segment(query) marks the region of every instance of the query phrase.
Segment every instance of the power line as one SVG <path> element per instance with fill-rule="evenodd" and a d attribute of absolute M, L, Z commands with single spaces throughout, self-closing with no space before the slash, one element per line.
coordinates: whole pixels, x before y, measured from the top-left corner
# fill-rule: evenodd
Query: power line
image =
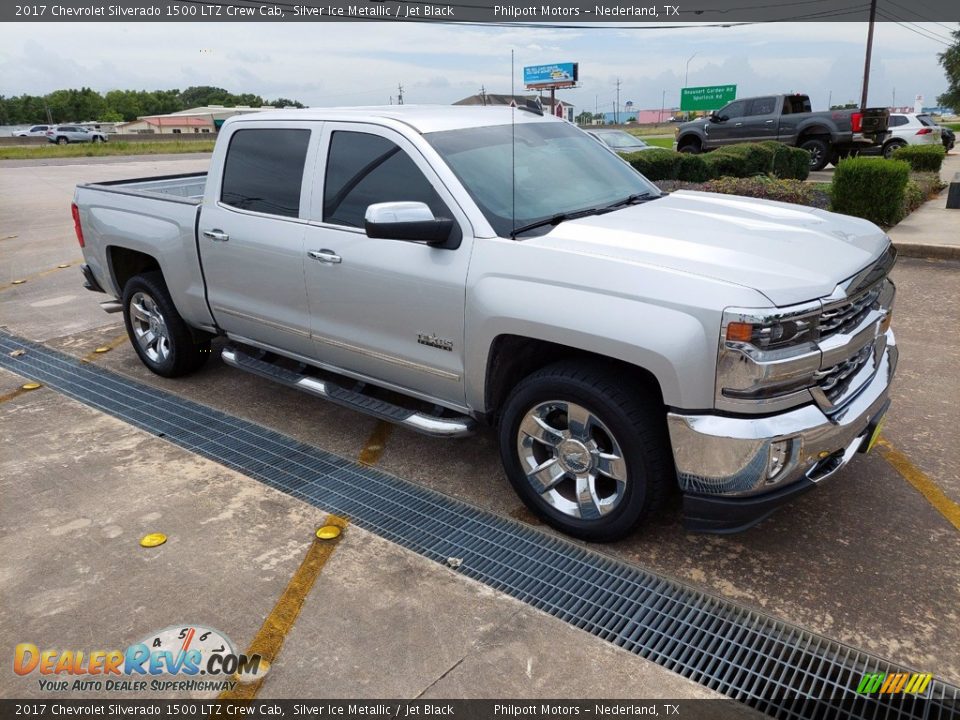
<path fill-rule="evenodd" d="M 942 35 L 934 30 L 921 27 L 916 23 L 900 16 L 896 14 L 891 10 L 883 11 L 895 17 L 900 20 L 916 27 L 920 30 L 929 34 L 941 40 L 952 44 L 953 39 L 951 37 Z M 892 0 L 887 0 L 889 2 L 908 14 L 913 11 Z"/>
<path fill-rule="evenodd" d="M 927 39 L 945 46 L 949 47 L 953 44 L 943 40 L 936 36 L 929 35 L 922 31 L 909 26 L 906 22 L 901 21 L 898 16 L 892 15 L 889 11 L 879 10 L 878 13 L 886 20 L 891 21 L 905 29 Z"/>

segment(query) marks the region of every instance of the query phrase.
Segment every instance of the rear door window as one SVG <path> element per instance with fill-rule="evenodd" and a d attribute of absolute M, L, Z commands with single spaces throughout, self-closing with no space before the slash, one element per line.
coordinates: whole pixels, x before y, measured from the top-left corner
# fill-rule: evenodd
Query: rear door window
<path fill-rule="evenodd" d="M 773 114 L 776 104 L 776 97 L 771 97 L 754 98 L 750 104 L 750 108 L 748 114 L 752 116 L 768 115 Z"/>
<path fill-rule="evenodd" d="M 243 129 L 233 133 L 227 153 L 221 191 L 221 202 L 234 208 L 281 216 L 298 217 L 304 169 L 311 131 L 304 129 Z"/>

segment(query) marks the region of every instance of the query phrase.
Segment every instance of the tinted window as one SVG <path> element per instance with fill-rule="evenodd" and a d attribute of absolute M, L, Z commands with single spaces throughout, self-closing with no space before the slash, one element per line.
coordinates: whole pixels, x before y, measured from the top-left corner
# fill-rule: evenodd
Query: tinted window
<path fill-rule="evenodd" d="M 746 101 L 737 101 L 728 105 L 718 113 L 729 118 L 741 117 L 745 115 L 746 105 Z"/>
<path fill-rule="evenodd" d="M 363 227 L 365 213 L 368 206 L 375 203 L 399 201 L 417 201 L 427 203 L 435 217 L 452 217 L 428 180 L 405 152 L 394 143 L 382 137 L 365 133 L 337 131 L 332 136 L 327 164 L 324 188 L 323 221 L 353 227 Z"/>
<path fill-rule="evenodd" d="M 917 115 L 917 119 L 919 120 L 921 124 L 927 127 L 937 127 L 937 125 L 930 116 L 926 115 Z"/>
<path fill-rule="evenodd" d="M 754 116 L 773 114 L 776 103 L 776 97 L 765 97 L 755 99 L 751 102 L 751 106 L 749 111 L 749 115 Z"/>
<path fill-rule="evenodd" d="M 236 208 L 283 216 L 297 217 L 299 213 L 301 187 L 310 131 L 303 129 L 250 129 L 236 131 L 230 140 L 224 171 L 221 201 Z"/>
<path fill-rule="evenodd" d="M 908 124 L 908 117 L 901 115 L 891 115 L 889 119 L 889 126 L 892 127 L 902 126 Z"/>

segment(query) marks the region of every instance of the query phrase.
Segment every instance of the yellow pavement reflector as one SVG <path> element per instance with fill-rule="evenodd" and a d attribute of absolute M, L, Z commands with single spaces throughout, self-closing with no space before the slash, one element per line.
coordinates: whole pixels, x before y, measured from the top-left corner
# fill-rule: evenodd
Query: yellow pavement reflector
<path fill-rule="evenodd" d="M 62 263 L 64 264 L 60 264 L 57 266 L 59 269 L 63 269 L 71 266 L 70 265 L 69 263 Z"/>
<path fill-rule="evenodd" d="M 26 279 L 16 279 L 18 280 L 13 280 L 11 284 L 13 285 L 17 285 L 22 284 L 26 282 Z"/>
<path fill-rule="evenodd" d="M 94 351 L 94 353 L 98 353 L 99 354 L 108 352 L 112 349 L 111 348 L 106 346 L 100 346 L 102 347 L 97 347 Z"/>
<path fill-rule="evenodd" d="M 37 389 L 43 386 L 39 383 L 35 382 L 29 382 L 22 385 L 21 388 L 28 391 Z"/>
<path fill-rule="evenodd" d="M 147 535 L 146 535 L 140 540 L 140 544 L 142 547 L 149 548 L 156 547 L 163 544 L 167 541 L 167 536 L 162 533 L 152 533 Z"/>
<path fill-rule="evenodd" d="M 323 540 L 328 540 L 337 538 L 341 533 L 341 529 L 334 525 L 327 525 L 320 528 L 316 531 L 316 538 Z"/>
<path fill-rule="evenodd" d="M 247 684 L 262 681 L 264 677 L 269 671 L 271 667 L 271 663 L 266 659 L 261 657 L 256 668 L 256 672 L 252 672 L 250 667 L 245 667 L 243 671 L 239 671 L 233 675 L 232 679 L 241 684 Z"/>

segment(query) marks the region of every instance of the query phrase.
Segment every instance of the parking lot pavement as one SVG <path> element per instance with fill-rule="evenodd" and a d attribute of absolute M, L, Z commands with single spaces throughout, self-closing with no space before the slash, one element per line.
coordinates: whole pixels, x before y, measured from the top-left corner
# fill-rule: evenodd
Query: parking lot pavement
<path fill-rule="evenodd" d="M 676 509 L 626 541 L 599 549 L 626 561 L 915 668 L 960 682 L 960 619 L 956 600 L 960 581 L 960 532 L 884 458 L 874 454 L 858 459 L 836 477 L 747 533 L 726 537 L 691 535 L 680 529 Z M 384 434 L 372 419 L 225 367 L 215 354 L 204 370 L 189 378 L 171 382 L 149 374 L 123 337 L 120 316 L 103 314 L 95 308 L 100 296 L 82 291 L 75 268 L 1 290 L 1 326 L 117 372 L 250 420 L 349 459 L 365 458 L 390 473 L 500 514 L 531 522 L 501 472 L 491 432 L 457 442 L 426 438 L 397 427 Z M 960 321 L 960 264 L 901 259 L 894 273 L 898 294 L 894 323 L 901 349 L 901 365 L 884 436 L 953 501 L 960 499 L 957 475 L 960 451 L 951 439 L 960 423 L 955 367 L 960 346 L 955 329 Z M 38 298 L 79 295 L 63 307 L 83 319 L 81 330 L 56 333 L 56 314 L 35 323 Z M 484 664 L 496 654 L 465 659 L 434 689 L 466 687 L 474 677 L 493 683 L 494 667 Z M 506 659 L 517 656 L 522 646 L 509 640 L 511 633 L 501 629 L 485 636 Z M 310 599 L 296 626 L 312 621 L 322 624 L 323 605 Z M 76 431 L 76 418 L 50 417 L 48 431 Z M 122 462 L 110 470 L 127 481 L 119 496 L 139 492 Z M 47 195 L 41 211 L 54 215 L 70 196 Z M 368 661 L 364 647 L 341 654 L 344 662 L 361 666 Z M 50 168 L 50 172 L 71 172 L 76 181 L 92 179 L 89 167 Z M 284 522 L 280 510 L 257 521 L 263 533 Z M 223 561 L 200 554 L 194 572 L 223 573 L 223 567 L 206 568 L 206 563 Z M 50 230 L 54 238 L 71 233 L 69 214 Z M 69 473 L 51 464 L 51 482 L 69 483 Z M 69 259 L 77 249 L 54 239 L 61 254 L 50 259 Z M 15 263 L 23 246 L 12 251 L 0 240 L 0 250 Z M 27 182 L 43 183 L 43 172 L 34 168 Z M 389 631 L 405 642 L 404 629 L 390 625 Z M 250 626 L 240 625 L 236 636 L 246 638 Z M 95 355 L 94 348 L 111 345 L 115 349 Z M 390 549 L 390 545 L 371 538 L 370 545 Z M 298 647 L 295 631 L 288 647 Z M 134 463 L 135 453 L 120 456 Z M 2 215 L 2 227 L 14 224 Z M 105 176 L 99 166 L 92 178 Z M 47 567 L 53 579 L 58 569 Z"/>
<path fill-rule="evenodd" d="M 4 502 L 0 520 L 1 633 L 11 642 L 31 642 L 44 649 L 119 649 L 165 627 L 199 623 L 224 632 L 243 652 L 275 605 L 327 517 L 325 512 L 41 387 L 0 403 L 0 478 Z M 323 567 L 262 688 L 262 697 L 394 698 L 435 697 L 666 698 L 711 698 L 711 691 L 349 524 L 328 562 Z M 112 692 L 41 692 L 36 676 L 8 677 L 0 687 L 0 697 L 119 697 Z M 0 395 L 6 396 L 22 384 L 23 379 L 0 370 Z M 153 549 L 139 547 L 140 537 L 156 531 L 168 535 L 167 543 Z M 754 716 L 744 708 L 730 707 L 730 718 Z M 177 697 L 184 693 L 160 692 L 148 696 Z"/>

